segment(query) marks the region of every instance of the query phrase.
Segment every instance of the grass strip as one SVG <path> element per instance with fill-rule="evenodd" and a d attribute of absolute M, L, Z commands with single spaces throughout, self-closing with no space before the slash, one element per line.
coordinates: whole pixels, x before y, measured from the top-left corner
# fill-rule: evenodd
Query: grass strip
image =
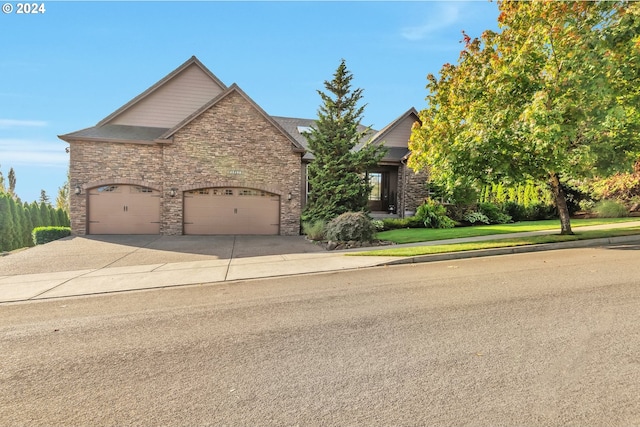
<path fill-rule="evenodd" d="M 550 230 L 560 230 L 559 220 L 543 220 L 541 221 L 525 221 L 517 223 L 463 227 L 458 227 L 450 229 L 440 229 L 420 228 L 391 230 L 377 233 L 376 238 L 381 240 L 385 240 L 400 244 L 405 243 L 412 243 L 470 237 L 537 231 Z M 577 228 L 585 226 L 612 224 L 633 221 L 637 221 L 639 218 L 626 218 L 604 219 L 592 218 L 594 219 L 575 219 L 571 221 L 572 228 Z"/>
<path fill-rule="evenodd" d="M 488 249 L 553 243 L 615 237 L 634 235 L 640 235 L 640 227 L 627 228 L 608 230 L 596 230 L 577 233 L 573 235 L 561 235 L 557 234 L 517 238 L 499 239 L 476 242 L 450 244 L 419 246 L 400 248 L 392 248 L 365 252 L 351 253 L 346 255 L 361 256 L 390 256 L 407 257 L 414 256 Z"/>

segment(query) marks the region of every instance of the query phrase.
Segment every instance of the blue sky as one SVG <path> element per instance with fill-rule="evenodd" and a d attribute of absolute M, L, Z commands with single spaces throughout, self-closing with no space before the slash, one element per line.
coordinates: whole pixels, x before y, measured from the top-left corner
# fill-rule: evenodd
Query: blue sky
<path fill-rule="evenodd" d="M 461 30 L 478 37 L 484 29 L 496 29 L 497 3 L 484 1 L 430 2 L 411 1 L 405 2 L 362 1 L 286 2 L 144 1 L 140 2 L 44 1 L 44 14 L 17 14 L 17 1 L 3 1 L 12 5 L 12 13 L 0 13 L 0 168 L 6 179 L 10 167 L 15 168 L 17 179 L 16 191 L 23 201 L 37 200 L 43 188 L 54 202 L 58 187 L 65 183 L 68 164 L 67 145 L 56 136 L 92 126 L 160 79 L 195 54 L 226 85 L 236 83 L 270 115 L 314 118 L 321 99 L 316 92 L 333 73 L 343 57 L 354 76 L 352 86 L 364 89 L 363 102 L 367 104 L 362 124 L 380 129 L 413 106 L 419 110 L 426 106 L 426 74 L 438 72 L 445 62 L 456 63 L 461 47 Z"/>

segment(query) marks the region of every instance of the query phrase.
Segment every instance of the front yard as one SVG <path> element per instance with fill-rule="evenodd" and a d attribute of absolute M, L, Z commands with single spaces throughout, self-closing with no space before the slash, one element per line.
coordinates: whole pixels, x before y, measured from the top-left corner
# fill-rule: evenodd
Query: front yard
<path fill-rule="evenodd" d="M 525 221 L 516 223 L 492 225 L 485 225 L 444 229 L 418 228 L 409 228 L 385 231 L 377 233 L 376 238 L 382 240 L 391 241 L 398 244 L 422 242 L 470 237 L 537 231 L 560 229 L 559 219 L 552 220 L 530 221 Z M 575 219 L 571 221 L 573 229 L 585 226 L 601 225 L 637 221 L 638 218 L 627 217 L 629 218 L 607 218 Z"/>

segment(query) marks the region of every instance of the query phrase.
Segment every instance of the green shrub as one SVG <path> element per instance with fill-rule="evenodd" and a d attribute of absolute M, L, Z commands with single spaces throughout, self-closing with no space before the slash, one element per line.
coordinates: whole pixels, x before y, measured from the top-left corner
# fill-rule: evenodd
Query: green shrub
<path fill-rule="evenodd" d="M 384 226 L 384 230 L 390 230 L 408 228 L 423 228 L 424 226 L 423 222 L 418 218 L 414 216 L 403 218 L 384 218 L 382 221 Z"/>
<path fill-rule="evenodd" d="M 361 241 L 359 242 L 371 241 L 376 231 L 374 226 L 368 216 L 362 212 L 348 212 L 340 215 L 329 222 L 326 226 L 325 233 L 325 237 L 330 240 L 337 241 Z"/>
<path fill-rule="evenodd" d="M 423 223 L 426 228 L 435 228 L 439 229 L 446 228 L 451 228 L 455 227 L 455 222 L 446 215 L 446 208 L 441 204 L 432 200 L 429 200 L 418 207 L 415 217 Z"/>
<path fill-rule="evenodd" d="M 476 212 L 474 211 L 472 212 L 468 212 L 468 213 L 464 215 L 463 220 L 471 224 L 482 223 L 486 224 L 490 224 L 489 218 L 484 214 L 480 212 Z"/>
<path fill-rule="evenodd" d="M 479 212 L 485 215 L 488 219 L 491 224 L 505 224 L 511 222 L 512 220 L 511 216 L 503 212 L 500 207 L 492 203 L 479 203 L 478 208 Z"/>
<path fill-rule="evenodd" d="M 65 237 L 70 236 L 72 230 L 68 227 L 53 227 L 37 227 L 33 229 L 32 234 L 33 241 L 35 245 L 47 243 Z"/>
<path fill-rule="evenodd" d="M 322 220 L 316 220 L 314 221 L 307 221 L 302 223 L 302 228 L 303 232 L 309 239 L 314 240 L 323 240 L 325 235 L 326 222 Z"/>
<path fill-rule="evenodd" d="M 593 211 L 597 217 L 602 218 L 614 218 L 625 217 L 629 216 L 629 212 L 626 206 L 619 202 L 612 200 L 602 200 L 594 205 Z"/>
<path fill-rule="evenodd" d="M 527 220 L 527 210 L 525 206 L 513 201 L 509 201 L 504 203 L 502 208 L 505 214 L 509 215 L 514 222 L 518 222 L 520 221 Z"/>
<path fill-rule="evenodd" d="M 536 203 L 529 206 L 525 209 L 525 220 L 544 220 L 557 218 L 557 212 L 554 206 L 546 204 L 540 203 Z"/>
<path fill-rule="evenodd" d="M 378 219 L 375 219 L 371 221 L 377 232 L 378 231 L 383 231 L 385 228 L 384 222 L 382 220 Z"/>

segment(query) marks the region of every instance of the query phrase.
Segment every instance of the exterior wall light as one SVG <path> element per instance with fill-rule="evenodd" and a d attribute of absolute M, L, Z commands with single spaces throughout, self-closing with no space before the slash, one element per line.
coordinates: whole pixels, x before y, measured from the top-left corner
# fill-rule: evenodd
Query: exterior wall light
<path fill-rule="evenodd" d="M 170 197 L 175 197 L 177 193 L 177 189 L 175 188 L 171 188 L 168 193 Z"/>
<path fill-rule="evenodd" d="M 290 191 L 287 196 L 287 200 L 290 201 L 292 200 L 292 194 Z"/>
<path fill-rule="evenodd" d="M 74 190 L 74 194 L 76 195 L 80 195 L 82 191 L 81 187 L 79 186 L 81 185 L 76 185 Z"/>

